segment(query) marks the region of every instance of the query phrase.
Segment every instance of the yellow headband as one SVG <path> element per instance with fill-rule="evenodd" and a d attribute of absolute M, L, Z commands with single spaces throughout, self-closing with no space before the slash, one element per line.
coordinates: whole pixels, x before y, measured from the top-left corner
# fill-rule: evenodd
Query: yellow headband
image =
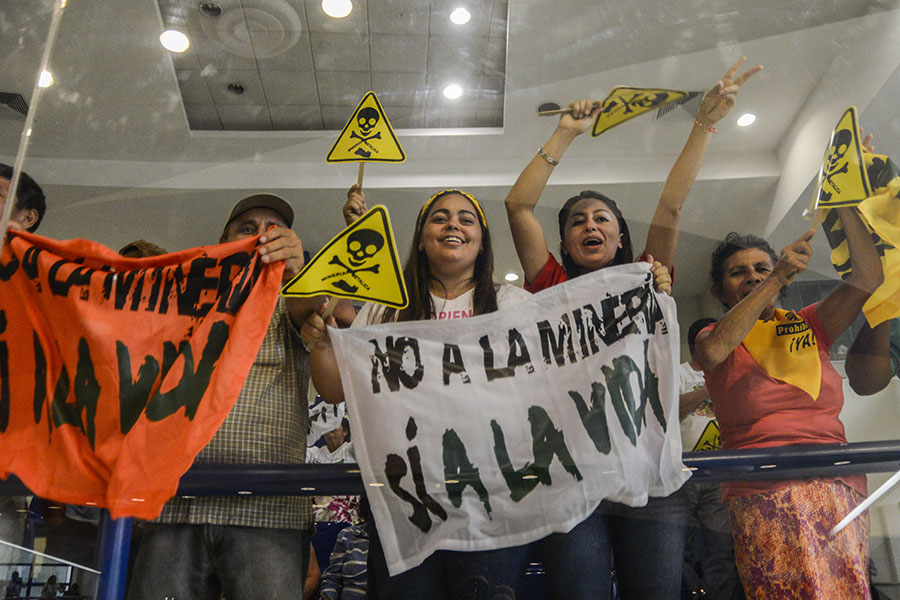
<path fill-rule="evenodd" d="M 467 199 L 472 203 L 476 210 L 483 228 L 487 229 L 486 220 L 482 208 L 474 196 L 467 192 L 457 189 L 446 189 L 438 192 L 431 196 L 426 202 L 421 209 L 418 219 L 421 220 L 434 200 L 446 194 L 453 193 L 461 195 Z"/>

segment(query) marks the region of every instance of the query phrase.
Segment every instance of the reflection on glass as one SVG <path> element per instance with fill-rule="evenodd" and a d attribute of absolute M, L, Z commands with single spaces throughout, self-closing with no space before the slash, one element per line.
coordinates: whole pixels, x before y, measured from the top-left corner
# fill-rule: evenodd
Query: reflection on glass
<path fill-rule="evenodd" d="M 320 2 L 286 0 L 142 0 L 125 3 L 69 3 L 47 66 L 55 79 L 35 111 L 33 90 L 55 2 L 40 0 L 0 5 L 0 64 L 5 78 L 0 93 L 18 94 L 33 112 L 32 145 L 23 166 L 47 191 L 49 211 L 39 233 L 54 238 L 85 237 L 116 249 L 141 237 L 172 251 L 217 242 L 229 206 L 251 191 L 274 191 L 290 200 L 299 216 L 296 229 L 311 253 L 323 246 L 341 227 L 340 205 L 347 187 L 356 180 L 356 166 L 324 165 L 324 157 L 361 97 L 374 89 L 410 158 L 404 165 L 370 165 L 365 183 L 371 204 L 387 203 L 397 232 L 412 231 L 412 208 L 442 185 L 471 185 L 494 223 L 503 224 L 502 201 L 517 172 L 556 125 L 534 115 L 541 102 L 565 104 L 581 95 L 600 99 L 617 83 L 699 89 L 737 54 L 767 66 L 740 102 L 759 119 L 744 131 L 744 116 L 722 125 L 713 142 L 711 156 L 684 209 L 676 290 L 680 311 L 689 316 L 718 310 L 699 299 L 706 296 L 709 247 L 732 228 L 772 233 L 777 244 L 791 241 L 802 226 L 794 208 L 805 204 L 811 193 L 807 188 L 838 110 L 855 103 L 881 152 L 900 158 L 898 13 L 895 2 L 764 2 L 753 9 L 733 0 L 678 11 L 662 10 L 651 0 L 635 0 L 617 9 L 586 1 L 572 3 L 469 2 L 472 16 L 462 28 L 434 3 L 361 1 L 339 21 L 323 14 Z M 575 146 L 555 178 L 553 198 L 566 198 L 585 188 L 606 186 L 628 203 L 642 239 L 665 174 L 691 122 L 681 108 L 659 118 L 653 113 Z M 858 399 L 848 389 L 843 418 L 850 441 L 897 437 L 897 380 L 872 398 Z M 895 556 L 900 515 L 895 497 L 872 510 L 872 551 L 880 582 L 900 583 Z M 72 580 L 74 572 L 16 551 L 0 561 L 0 580 L 17 568 L 25 581 Z M 25 124 L 25 114 L 0 104 L 0 161 L 12 164 Z M 817 245 L 808 285 L 795 287 L 794 295 L 818 294 L 835 280 L 825 245 Z M 498 273 L 519 268 L 505 227 L 495 227 Z M 180 55 L 169 54 L 156 40 L 170 26 L 187 34 L 192 42 Z M 553 230 L 556 207 L 551 197 L 540 207 L 545 230 Z M 833 344 L 837 360 L 852 336 Z M 453 96 L 443 95 L 448 81 L 457 81 Z M 885 477 L 870 476 L 870 490 Z"/>

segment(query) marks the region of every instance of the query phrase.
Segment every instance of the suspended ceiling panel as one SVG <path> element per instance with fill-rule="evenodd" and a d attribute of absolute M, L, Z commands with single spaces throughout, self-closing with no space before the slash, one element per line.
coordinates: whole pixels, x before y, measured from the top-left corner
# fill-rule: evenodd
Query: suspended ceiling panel
<path fill-rule="evenodd" d="M 318 0 L 158 0 L 164 26 L 186 33 L 192 46 L 185 53 L 173 55 L 176 75 L 191 130 L 328 130 L 341 129 L 366 91 L 374 90 L 394 128 L 441 128 L 502 127 L 506 68 L 507 0 L 474 0 L 466 4 L 473 18 L 465 25 L 454 25 L 448 17 L 457 4 L 442 0 L 427 3 L 414 0 L 358 1 L 349 16 L 339 20 L 326 16 Z M 456 100 L 446 99 L 441 90 L 453 82 L 463 88 L 463 96 Z"/>

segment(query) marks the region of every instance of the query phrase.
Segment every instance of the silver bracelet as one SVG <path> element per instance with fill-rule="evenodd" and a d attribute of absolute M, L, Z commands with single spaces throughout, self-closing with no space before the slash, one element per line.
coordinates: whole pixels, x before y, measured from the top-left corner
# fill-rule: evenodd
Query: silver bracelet
<path fill-rule="evenodd" d="M 553 166 L 560 164 L 558 160 L 552 157 L 545 152 L 542 147 L 537 150 L 538 155 L 542 158 L 548 163 Z"/>

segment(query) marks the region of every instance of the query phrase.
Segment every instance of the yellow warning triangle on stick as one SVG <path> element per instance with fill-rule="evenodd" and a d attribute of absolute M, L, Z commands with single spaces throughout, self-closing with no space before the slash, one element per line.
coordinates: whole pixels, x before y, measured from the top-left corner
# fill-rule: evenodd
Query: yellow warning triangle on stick
<path fill-rule="evenodd" d="M 406 158 L 387 117 L 374 92 L 370 90 L 360 102 L 326 157 L 326 162 L 404 162 Z"/>
<path fill-rule="evenodd" d="M 862 154 L 863 150 L 860 138 L 856 107 L 850 106 L 845 111 L 833 131 L 829 145 L 826 150 L 818 180 L 817 191 L 811 202 L 810 215 L 818 208 L 826 209 L 856 205 L 872 195 L 872 191 Z"/>
<path fill-rule="evenodd" d="M 607 130 L 623 122 L 674 101 L 679 100 L 689 95 L 689 92 L 675 90 L 621 86 L 616 86 L 609 94 L 603 102 L 603 107 L 594 124 L 591 135 L 595 137 Z"/>
<path fill-rule="evenodd" d="M 312 258 L 299 274 L 284 286 L 281 291 L 282 296 L 310 297 L 323 294 L 374 302 L 401 309 L 407 306 L 408 298 L 387 209 L 384 205 L 377 205 L 340 233 Z"/>

